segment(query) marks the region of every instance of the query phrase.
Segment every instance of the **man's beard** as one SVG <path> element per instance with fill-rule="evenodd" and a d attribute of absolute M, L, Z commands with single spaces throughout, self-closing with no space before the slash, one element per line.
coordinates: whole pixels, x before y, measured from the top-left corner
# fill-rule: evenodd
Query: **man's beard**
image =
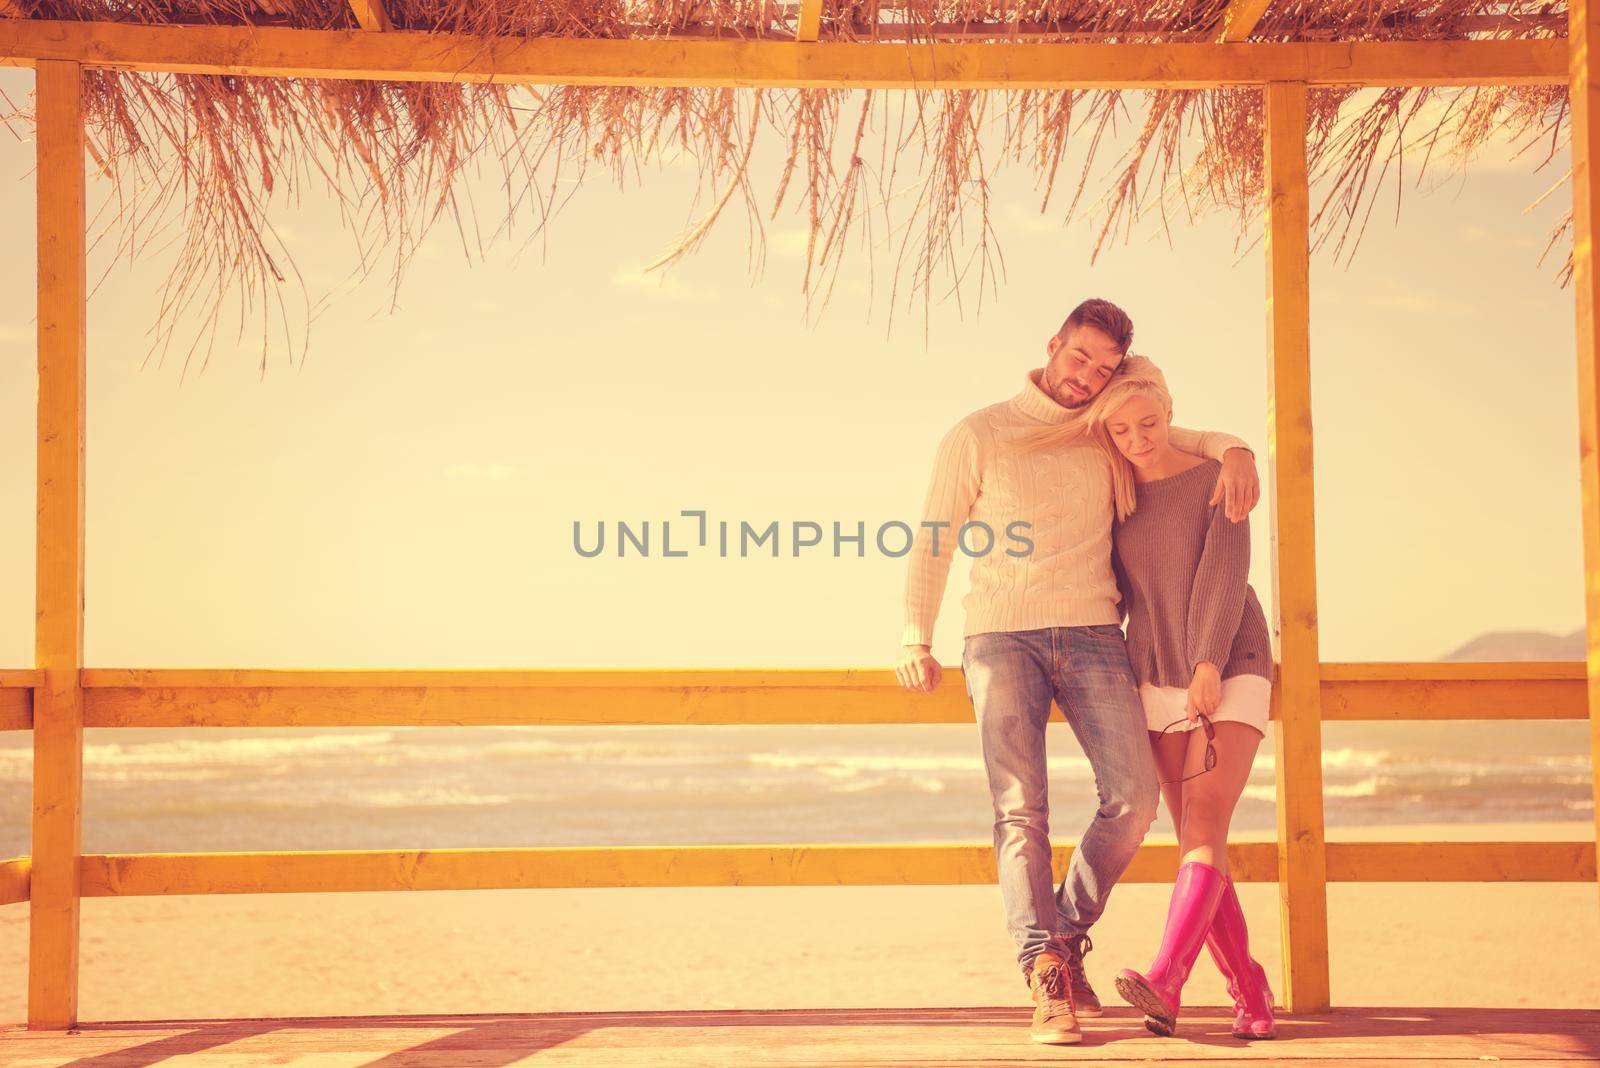
<path fill-rule="evenodd" d="M 1042 374 L 1042 381 L 1046 388 L 1046 392 L 1059 404 L 1070 409 L 1077 409 L 1088 405 L 1094 398 L 1085 391 L 1085 396 L 1080 399 L 1068 391 L 1064 381 L 1059 383 L 1052 380 L 1047 371 Z"/>
<path fill-rule="evenodd" d="M 1087 395 L 1080 399 L 1070 394 L 1064 393 L 1061 399 L 1061 403 L 1067 408 L 1076 409 L 1085 407 L 1092 402 L 1093 397 Z"/>

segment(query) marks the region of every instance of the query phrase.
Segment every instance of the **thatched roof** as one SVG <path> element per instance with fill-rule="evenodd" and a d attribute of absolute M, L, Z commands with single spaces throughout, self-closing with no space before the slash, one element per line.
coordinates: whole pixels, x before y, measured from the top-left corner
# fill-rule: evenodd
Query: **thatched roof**
<path fill-rule="evenodd" d="M 911 120 L 873 133 L 884 90 L 461 84 L 298 79 L 90 70 L 85 74 L 90 153 L 118 187 L 116 233 L 130 251 L 163 224 L 183 226 L 182 252 L 161 304 L 161 343 L 182 316 L 215 317 L 220 302 L 236 289 L 280 302 L 296 275 L 264 212 L 273 191 L 320 185 L 340 201 L 371 269 L 382 263 L 396 285 L 409 256 L 439 216 L 462 217 L 456 194 L 466 165 L 484 161 L 504 171 L 510 213 L 534 212 L 540 226 L 563 202 L 554 177 L 581 178 L 596 164 L 617 178 L 667 151 L 686 151 L 698 162 L 710 209 L 660 263 L 690 251 L 735 200 L 758 226 L 793 198 L 811 233 L 804 284 L 807 297 L 824 301 L 863 212 L 884 210 L 890 175 L 921 174 L 894 248 L 898 279 L 929 300 L 944 282 L 962 283 L 963 245 L 994 244 L 987 179 L 1006 161 L 1032 168 L 1042 206 L 1068 216 L 1089 212 L 1098 230 L 1088 258 L 1143 217 L 1227 210 L 1247 236 L 1260 218 L 1263 98 L 1256 88 L 1122 90 L 913 90 L 906 101 Z M 1498 85 L 1463 89 L 1322 87 L 1310 91 L 1308 165 L 1313 183 L 1313 243 L 1351 252 L 1382 187 L 1430 167 L 1459 166 L 1496 136 L 1531 146 L 1530 170 L 1552 159 L 1566 142 L 1566 91 L 1563 85 Z M 1176 42 L 1214 39 L 1227 0 L 1048 0 L 1023 7 L 991 0 L 821 0 L 820 33 L 826 41 L 1010 40 Z M 384 0 L 394 29 L 493 36 L 607 38 L 682 36 L 794 40 L 801 5 L 767 0 Z M 1566 4 L 1440 0 L 1273 0 L 1248 35 L 1251 42 L 1563 38 Z M 354 5 L 335 0 L 0 0 L 28 18 L 355 29 Z M 1139 131 L 1103 188 L 1088 188 L 1096 151 L 1115 121 L 1131 114 Z M 773 187 L 755 189 L 745 168 L 757 145 L 771 142 L 786 160 Z M 1069 144 L 1085 154 L 1062 174 Z M 982 154 L 998 138 L 998 159 Z"/>

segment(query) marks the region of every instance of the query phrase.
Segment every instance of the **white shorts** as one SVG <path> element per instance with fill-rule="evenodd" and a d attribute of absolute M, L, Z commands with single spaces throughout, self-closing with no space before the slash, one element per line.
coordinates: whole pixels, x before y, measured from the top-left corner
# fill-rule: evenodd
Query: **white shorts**
<path fill-rule="evenodd" d="M 1245 723 L 1255 729 L 1265 738 L 1270 716 L 1271 682 L 1267 677 L 1251 674 L 1240 674 L 1222 680 L 1220 702 L 1217 711 L 1209 717 L 1214 723 L 1226 721 Z M 1162 687 L 1146 684 L 1140 686 L 1139 693 L 1145 711 L 1147 730 L 1157 732 L 1178 720 L 1186 720 L 1188 691 L 1181 687 Z M 1185 722 L 1172 726 L 1169 734 L 1188 730 L 1199 725 L 1197 721 L 1192 724 Z"/>

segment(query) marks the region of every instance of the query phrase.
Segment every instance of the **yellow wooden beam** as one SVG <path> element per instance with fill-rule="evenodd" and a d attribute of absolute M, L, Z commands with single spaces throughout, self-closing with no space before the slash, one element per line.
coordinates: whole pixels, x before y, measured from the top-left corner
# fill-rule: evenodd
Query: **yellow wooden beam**
<path fill-rule="evenodd" d="M 569 38 L 489 38 L 401 32 L 332 31 L 285 28 L 0 20 L 0 64 L 25 65 L 44 59 L 80 61 L 85 65 L 137 70 L 300 77 L 542 84 L 887 88 L 1202 88 L 1290 79 L 1311 84 L 1385 85 L 1562 84 L 1567 77 L 1565 45 L 1559 40 L 1214 44 L 986 43 L 890 44 L 674 38 L 610 40 Z"/>
<path fill-rule="evenodd" d="M 29 899 L 29 875 L 32 858 L 24 856 L 0 861 L 0 905 L 22 902 Z"/>
<path fill-rule="evenodd" d="M 993 847 L 978 844 L 872 845 L 600 847 L 92 855 L 84 857 L 83 884 L 87 896 L 531 888 L 885 885 L 989 885 L 997 880 Z M 1176 876 L 1178 847 L 1169 844 L 1144 844 L 1121 881 L 1166 883 Z M 1230 861 L 1237 881 L 1270 881 L 1274 876 L 1273 843 L 1231 844 Z M 1063 876 L 1073 850 L 1065 845 L 1054 850 L 1055 877 Z"/>
<path fill-rule="evenodd" d="M 606 669 L 215 669 L 85 668 L 82 684 L 88 689 L 193 687 L 212 688 L 264 688 L 283 687 L 333 689 L 395 687 L 462 687 L 479 689 L 570 688 L 593 690 L 636 689 L 848 689 L 886 697 L 901 689 L 892 670 L 876 668 L 676 669 L 638 668 Z M 951 700 L 967 704 L 965 694 Z"/>
<path fill-rule="evenodd" d="M 1595 879 L 1595 844 L 1583 841 L 1565 842 L 1510 841 L 1506 842 L 1331 842 L 1326 845 L 1328 881 L 1339 882 L 1581 882 Z"/>
<path fill-rule="evenodd" d="M 49 61 L 36 65 L 38 395 L 37 400 L 36 665 L 40 678 L 34 697 L 34 744 L 28 1022 L 32 1029 L 65 1029 L 76 1025 L 79 935 L 79 884 L 82 820 L 83 665 L 86 273 L 85 258 L 85 172 L 81 69 L 77 63 Z"/>
<path fill-rule="evenodd" d="M 41 675 L 36 669 L 0 669 L 0 730 L 32 730 L 33 689 L 39 685 Z"/>
<path fill-rule="evenodd" d="M 1461 682 L 1582 682 L 1586 677 L 1583 660 L 1559 660 L 1555 661 L 1502 661 L 1352 662 L 1323 662 L 1321 674 L 1323 681 L 1356 682 Z"/>
<path fill-rule="evenodd" d="M 1138 34 L 1161 34 L 1164 39 L 1177 43 L 1216 40 L 1225 22 L 1221 17 L 1202 33 L 1172 34 L 1167 21 L 1159 18 L 1138 19 L 1119 24 L 1115 31 L 1098 28 L 1080 19 L 1064 18 L 1044 21 L 1022 19 L 1004 22 L 965 21 L 921 23 L 880 23 L 870 29 L 873 41 L 970 39 L 974 40 L 1035 39 L 1093 41 Z M 1467 14 L 1451 21 L 1452 29 L 1461 33 L 1480 33 L 1512 38 L 1529 36 L 1532 30 L 1546 30 L 1555 33 L 1566 32 L 1567 18 L 1564 13 L 1555 15 L 1521 14 L 1512 16 L 1493 14 Z M 1302 25 L 1296 32 L 1296 39 L 1303 41 L 1329 41 L 1340 39 L 1337 31 Z"/>
<path fill-rule="evenodd" d="M 1274 82 L 1266 87 L 1267 130 L 1264 165 L 1267 182 L 1266 258 L 1267 262 L 1269 461 L 1273 499 L 1271 535 L 1274 633 L 1280 666 L 1274 696 L 1280 712 L 1276 733 L 1280 908 L 1284 965 L 1284 1004 L 1294 1012 L 1321 1012 L 1329 1007 L 1326 882 L 1322 797 L 1320 671 L 1317 618 L 1313 444 L 1309 339 L 1309 198 L 1305 156 L 1307 86 L 1302 82 Z"/>
<path fill-rule="evenodd" d="M 84 669 L 84 724 L 89 727 L 392 726 L 498 725 L 855 724 L 972 723 L 960 667 L 950 666 L 946 684 L 934 695 L 909 694 L 899 687 L 891 671 L 881 669 L 675 670 L 600 671 Z M 1587 716 L 1582 664 L 1322 664 L 1320 686 L 1325 719 L 1358 720 L 1523 719 L 1579 719 Z M 20 702 L 10 711 L 11 726 L 26 727 Z M 0 689 L 0 717 L 5 716 L 7 691 Z"/>
<path fill-rule="evenodd" d="M 1247 39 L 1261 20 L 1272 0 L 1230 0 L 1227 7 L 1209 35 L 1220 43 L 1241 42 Z"/>
<path fill-rule="evenodd" d="M 393 30 L 393 25 L 383 0 L 348 0 L 349 6 L 358 24 L 363 30 L 375 32 L 387 32 Z"/>
<path fill-rule="evenodd" d="M 970 723 L 974 714 L 959 679 L 932 696 L 904 692 L 888 670 L 793 671 L 409 672 L 150 672 L 101 669 L 84 673 L 87 690 L 86 722 L 91 726 L 186 726 L 483 725 L 807 724 Z"/>
<path fill-rule="evenodd" d="M 802 0 L 797 24 L 796 41 L 813 42 L 818 40 L 820 33 L 820 22 L 822 7 L 822 0 Z"/>
<path fill-rule="evenodd" d="M 423 850 L 91 855 L 84 857 L 84 887 L 87 896 L 468 889 L 729 886 L 918 885 L 985 885 L 997 879 L 992 846 L 952 844 L 948 845 L 852 845 L 454 849 Z M 1168 882 L 1175 876 L 1178 858 L 1176 845 L 1144 845 L 1123 877 L 1124 882 Z M 1238 881 L 1269 881 L 1274 875 L 1272 843 L 1247 843 L 1230 846 L 1230 859 Z M 1057 878 L 1064 874 L 1073 849 L 1059 846 L 1053 855 Z"/>
<path fill-rule="evenodd" d="M 1600 326 L 1600 265 L 1596 261 L 1596 237 L 1600 222 L 1600 179 L 1595 172 L 1600 160 L 1600 9 L 1595 0 L 1569 0 L 1569 11 L 1571 138 L 1574 243 L 1573 250 L 1580 441 L 1580 479 L 1583 521 L 1587 628 L 1587 684 L 1597 841 L 1600 841 L 1600 365 Z"/>
<path fill-rule="evenodd" d="M 1584 719 L 1588 717 L 1586 679 L 1583 662 L 1399 664 L 1322 664 L 1320 683 L 1323 720 L 1515 720 Z"/>
<path fill-rule="evenodd" d="M 0 689 L 0 730 L 31 730 L 33 725 L 33 691 L 29 689 Z"/>
<path fill-rule="evenodd" d="M 778 846 L 584 847 L 145 854 L 89 854 L 82 858 L 82 892 L 89 897 L 537 888 L 898 885 L 990 885 L 997 879 L 992 847 L 976 844 Z M 1373 843 L 1346 842 L 1327 845 L 1329 879 L 1354 882 L 1441 881 L 1584 881 L 1595 878 L 1595 847 L 1589 842 L 1529 842 Z M 1228 861 L 1235 881 L 1270 882 L 1278 877 L 1277 847 L 1269 841 L 1230 844 Z M 1129 883 L 1167 883 L 1174 878 L 1179 858 L 1176 845 L 1155 843 L 1142 845 L 1121 881 Z M 1065 872 L 1073 848 L 1058 845 L 1052 858 L 1057 879 Z"/>

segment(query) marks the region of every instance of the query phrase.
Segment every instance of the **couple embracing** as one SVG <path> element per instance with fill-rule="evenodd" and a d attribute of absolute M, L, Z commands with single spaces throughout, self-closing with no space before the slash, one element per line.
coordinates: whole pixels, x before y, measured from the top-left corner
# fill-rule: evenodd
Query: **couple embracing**
<path fill-rule="evenodd" d="M 1178 830 L 1180 861 L 1158 954 L 1148 969 L 1120 971 L 1115 985 L 1157 1035 L 1174 1033 L 1185 981 L 1203 945 L 1208 947 L 1236 1002 L 1235 1037 L 1273 1038 L 1272 995 L 1263 969 L 1249 954 L 1245 919 L 1228 872 L 1226 841 L 1231 817 L 1267 727 L 1273 661 L 1265 614 L 1247 580 L 1250 548 L 1248 514 L 1260 497 L 1254 455 L 1239 438 L 1171 426 L 1172 402 L 1161 373 L 1149 360 L 1129 353 L 1133 322 L 1116 304 L 1095 298 L 1079 305 L 1047 343 L 1046 366 L 1029 371 L 1018 395 L 968 414 L 942 438 L 909 566 L 899 680 L 910 691 L 933 692 L 942 674 L 929 649 L 958 534 L 969 522 L 996 531 L 1027 523 L 1030 551 L 975 554 L 965 609 L 963 672 L 975 711 L 993 807 L 998 878 L 1008 927 L 1035 1005 L 1030 1034 L 1035 1041 L 1064 1045 L 1082 1040 L 1077 1018 L 1099 1016 L 1102 1008 L 1083 967 L 1090 932 L 1164 801 Z M 1058 888 L 1052 874 L 1045 737 L 1052 702 L 1060 707 L 1093 771 L 1099 803 Z"/>

